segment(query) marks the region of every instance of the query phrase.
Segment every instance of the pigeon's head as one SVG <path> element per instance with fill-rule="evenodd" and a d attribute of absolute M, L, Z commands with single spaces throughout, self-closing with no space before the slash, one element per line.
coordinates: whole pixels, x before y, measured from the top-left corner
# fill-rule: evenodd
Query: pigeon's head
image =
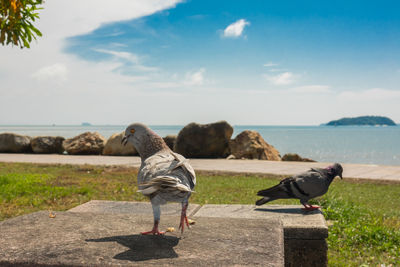
<path fill-rule="evenodd" d="M 139 123 L 133 123 L 126 128 L 124 137 L 122 138 L 121 143 L 121 144 L 125 145 L 129 142 L 130 142 L 137 148 L 139 144 L 143 141 L 143 137 L 147 135 L 151 131 L 146 125 Z"/>
<path fill-rule="evenodd" d="M 328 167 L 327 169 L 332 173 L 333 177 L 339 176 L 342 180 L 343 179 L 342 175 L 343 171 L 343 167 L 338 163 L 337 163 L 333 164 L 334 165 Z"/>
<path fill-rule="evenodd" d="M 125 131 L 125 134 L 121 141 L 121 144 L 125 145 L 129 142 L 132 143 L 138 152 L 142 159 L 145 159 L 150 156 L 157 152 L 168 148 L 163 139 L 148 127 L 146 125 L 139 123 L 135 123 L 128 126 Z"/>

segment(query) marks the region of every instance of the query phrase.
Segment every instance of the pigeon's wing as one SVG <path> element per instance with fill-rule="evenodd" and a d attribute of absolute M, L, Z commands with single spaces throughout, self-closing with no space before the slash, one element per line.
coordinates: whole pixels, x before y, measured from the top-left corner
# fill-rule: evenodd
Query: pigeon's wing
<path fill-rule="evenodd" d="M 183 176 L 183 179 L 189 184 L 191 189 L 193 189 L 196 183 L 196 177 L 195 172 L 193 168 L 189 163 L 189 162 L 186 158 L 181 155 L 177 153 L 171 152 L 171 154 L 175 159 L 176 160 L 172 163 L 174 164 L 172 168 L 174 170 L 179 170 L 179 169 L 183 170 L 186 175 Z"/>
<path fill-rule="evenodd" d="M 193 189 L 196 181 L 196 179 L 193 168 L 189 164 L 183 156 L 169 151 L 158 153 L 148 158 L 143 162 L 138 175 L 138 183 L 139 191 L 146 195 L 153 197 L 157 195 L 163 199 L 161 202 L 170 201 L 179 201 L 184 198 L 189 196 Z"/>
<path fill-rule="evenodd" d="M 300 195 L 306 196 L 302 199 L 310 199 L 315 197 L 320 196 L 326 193 L 329 187 L 329 182 L 327 178 L 323 173 L 316 170 L 312 169 L 308 171 L 295 176 L 294 177 L 295 181 L 294 185 L 297 185 L 296 188 Z"/>
<path fill-rule="evenodd" d="M 261 205 L 273 200 L 280 199 L 297 198 L 301 198 L 296 193 L 298 192 L 293 190 L 293 184 L 296 180 L 292 177 L 288 177 L 288 178 L 283 179 L 279 184 L 267 189 L 262 190 L 257 193 L 258 196 L 263 196 L 263 198 L 257 201 L 255 205 Z"/>

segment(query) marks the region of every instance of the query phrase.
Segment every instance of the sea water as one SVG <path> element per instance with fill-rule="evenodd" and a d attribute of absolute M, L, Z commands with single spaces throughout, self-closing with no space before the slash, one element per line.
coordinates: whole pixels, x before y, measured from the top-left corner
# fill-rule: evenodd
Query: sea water
<path fill-rule="evenodd" d="M 336 127 L 330 126 L 234 126 L 234 132 L 232 138 L 244 130 L 254 130 L 259 132 L 268 143 L 272 145 L 279 151 L 282 156 L 286 153 L 296 153 L 303 157 L 310 158 L 317 161 L 326 162 L 355 163 L 395 165 L 400 165 L 400 126 L 377 127 L 371 126 L 340 126 Z M 10 132 L 33 136 L 62 136 L 66 138 L 72 137 L 87 131 L 96 131 L 107 138 L 115 133 L 121 132 L 125 129 L 126 125 L 113 126 L 60 126 L 57 125 L 53 126 L 0 126 L 0 133 L 6 132 Z M 161 136 L 172 135 L 177 135 L 183 126 L 165 126 L 152 125 L 151 128 Z"/>

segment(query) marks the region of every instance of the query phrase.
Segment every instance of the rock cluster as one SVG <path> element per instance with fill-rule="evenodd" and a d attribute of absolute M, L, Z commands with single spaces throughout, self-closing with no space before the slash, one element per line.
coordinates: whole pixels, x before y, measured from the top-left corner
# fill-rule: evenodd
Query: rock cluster
<path fill-rule="evenodd" d="M 177 137 L 176 135 L 168 135 L 164 137 L 163 138 L 164 142 L 166 143 L 168 147 L 172 150 L 174 149 L 174 145 L 176 141 Z"/>
<path fill-rule="evenodd" d="M 186 157 L 193 158 L 216 158 L 227 157 L 229 154 L 229 142 L 233 132 L 233 128 L 225 121 L 215 122 L 217 123 L 205 124 L 190 123 L 181 130 L 178 135 L 174 147 L 174 151 Z"/>
<path fill-rule="evenodd" d="M 122 133 L 117 133 L 112 135 L 107 141 L 102 152 L 103 155 L 125 156 L 132 155 L 136 155 L 138 154 L 134 146 L 130 143 L 128 143 L 124 146 L 121 142 L 124 135 L 124 132 L 120 132 Z"/>
<path fill-rule="evenodd" d="M 24 153 L 31 152 L 31 144 L 30 146 L 31 139 L 30 137 L 12 133 L 3 133 L 1 134 L 0 135 L 0 152 L 3 153 Z"/>
<path fill-rule="evenodd" d="M 73 155 L 86 155 L 91 154 L 98 155 L 102 153 L 106 140 L 103 136 L 96 132 L 90 133 L 92 132 L 86 132 L 84 133 L 72 138 L 64 140 L 63 145 L 64 148 L 67 153 Z"/>
<path fill-rule="evenodd" d="M 266 142 L 258 132 L 254 131 L 247 130 L 242 132 L 234 139 L 230 141 L 230 149 L 231 153 L 235 158 L 239 159 L 243 158 L 250 159 L 271 160 L 276 161 L 280 161 L 281 159 L 279 152 L 271 145 Z"/>
<path fill-rule="evenodd" d="M 282 158 L 282 161 L 291 161 L 308 162 L 315 162 L 314 160 L 307 158 L 303 158 L 297 154 L 295 153 L 287 153 L 289 154 L 285 154 Z"/>
<path fill-rule="evenodd" d="M 32 139 L 30 144 L 33 152 L 35 153 L 48 154 L 60 154 L 64 153 L 63 142 L 66 138 L 58 136 L 57 137 L 49 136 L 41 136 L 39 137 L 35 137 Z"/>
<path fill-rule="evenodd" d="M 253 159 L 279 161 L 281 160 L 290 161 L 307 161 L 312 162 L 313 160 L 301 157 L 296 154 L 286 154 L 281 158 L 280 154 L 272 145 L 268 144 L 258 132 L 247 130 L 240 133 L 232 140 L 233 127 L 225 121 L 220 121 L 215 123 L 203 124 L 191 123 L 182 128 L 178 135 L 169 135 L 163 138 L 167 145 L 175 152 L 179 153 L 188 158 L 217 158 L 240 159 Z M 71 155 L 96 155 L 129 156 L 138 154 L 134 146 L 129 143 L 125 146 L 121 144 L 124 133 L 115 133 L 107 140 L 97 132 L 87 132 L 68 139 L 58 136 L 43 136 L 31 138 L 32 137 L 9 133 L 0 134 L 0 153 L 44 153 L 49 154 L 54 153 L 61 154 L 65 152 Z"/>

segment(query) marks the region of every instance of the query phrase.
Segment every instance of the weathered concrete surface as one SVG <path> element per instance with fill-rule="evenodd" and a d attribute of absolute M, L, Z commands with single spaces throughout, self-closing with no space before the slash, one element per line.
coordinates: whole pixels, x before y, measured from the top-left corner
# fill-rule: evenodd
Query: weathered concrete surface
<path fill-rule="evenodd" d="M 302 172 L 315 167 L 325 167 L 332 163 L 311 162 L 284 162 L 257 160 L 237 160 L 215 159 L 190 159 L 190 163 L 196 171 L 204 171 L 228 173 L 270 174 L 283 175 L 291 175 Z M 35 163 L 58 164 L 78 164 L 101 165 L 123 165 L 140 168 L 140 158 L 132 156 L 97 156 L 89 155 L 85 156 L 71 155 L 45 155 L 0 153 L 0 162 L 24 162 Z M 371 165 L 367 164 L 342 164 L 344 169 L 343 176 L 346 178 L 352 178 L 374 180 L 396 182 L 400 182 L 400 166 Z"/>
<path fill-rule="evenodd" d="M 169 233 L 165 236 L 143 236 L 138 233 L 147 230 L 152 226 L 152 217 L 140 215 L 57 212 L 55 218 L 49 218 L 48 212 L 37 212 L 7 220 L 0 223 L 0 266 L 142 266 L 240 266 L 244 265 L 257 266 L 283 266 L 283 239 L 282 226 L 278 219 L 252 220 L 246 219 L 198 218 L 195 225 L 180 238 L 180 232 Z M 163 216 L 161 220 L 161 229 L 171 226 L 177 227 L 178 219 L 174 216 Z"/>
<path fill-rule="evenodd" d="M 208 217 L 231 218 L 263 219 L 276 218 L 282 220 L 285 233 L 285 239 L 325 239 L 328 235 L 328 229 L 324 218 L 320 210 L 307 212 L 300 209 L 304 206 L 298 205 L 265 205 L 260 207 L 253 205 L 232 205 L 224 204 L 220 205 L 208 204 L 203 206 L 195 213 L 195 217 Z"/>
<path fill-rule="evenodd" d="M 302 205 L 265 205 L 260 207 L 253 205 L 242 205 L 238 204 L 234 205 L 224 204 L 217 205 L 213 204 L 209 204 L 201 206 L 197 204 L 190 203 L 188 209 L 188 216 L 205 217 L 233 218 L 252 219 L 267 219 L 272 218 L 281 220 L 285 231 L 285 238 L 298 239 L 325 239 L 328 235 L 328 229 L 324 218 L 321 211 L 317 210 L 310 212 L 301 211 Z M 146 202 L 113 201 L 93 200 L 68 210 L 71 212 L 84 212 L 110 214 L 144 214 L 152 216 L 152 210 L 151 203 Z M 180 216 L 181 210 L 181 204 L 177 203 L 169 203 L 166 205 L 161 205 L 162 215 L 167 215 Z"/>
<path fill-rule="evenodd" d="M 309 240 L 297 239 L 284 239 L 285 253 L 285 267 L 320 267 L 327 266 L 327 255 L 328 247 L 325 239 L 318 240 L 316 239 Z"/>
<path fill-rule="evenodd" d="M 291 266 L 296 267 L 300 266 L 309 267 L 313 266 L 318 267 L 327 265 L 327 246 L 326 239 L 328 235 L 328 229 L 322 213 L 318 210 L 310 212 L 301 211 L 302 206 L 298 205 L 265 205 L 260 207 L 252 205 L 204 205 L 195 215 L 195 219 L 207 217 L 212 218 L 218 217 L 230 220 L 233 218 L 265 219 L 266 227 L 270 218 L 277 218 L 282 221 L 284 230 L 285 256 L 285 266 Z"/>
<path fill-rule="evenodd" d="M 108 214 L 143 214 L 152 215 L 153 213 L 152 207 L 150 202 L 140 202 L 118 201 L 93 200 L 68 210 L 71 212 L 86 212 Z M 162 216 L 169 215 L 180 216 L 182 207 L 180 203 L 170 203 L 161 206 L 161 212 Z M 200 208 L 200 205 L 196 204 L 189 203 L 187 211 L 187 216 L 192 216 L 194 212 Z"/>

